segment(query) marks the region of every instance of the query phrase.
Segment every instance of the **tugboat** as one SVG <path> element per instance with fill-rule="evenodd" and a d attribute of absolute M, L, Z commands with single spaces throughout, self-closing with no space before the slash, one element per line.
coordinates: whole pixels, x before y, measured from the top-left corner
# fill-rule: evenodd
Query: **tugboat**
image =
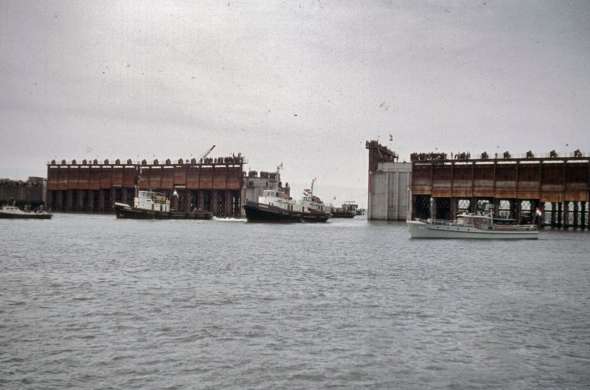
<path fill-rule="evenodd" d="M 43 210 L 28 211 L 24 211 L 15 206 L 8 205 L 4 205 L 0 210 L 0 218 L 3 219 L 52 219 L 52 214 L 49 213 Z"/>
<path fill-rule="evenodd" d="M 315 178 L 312 182 L 311 189 L 305 189 L 301 202 L 296 202 L 285 193 L 279 190 L 264 190 L 262 196 L 258 197 L 258 202 L 248 201 L 244 207 L 248 222 L 325 222 L 329 219 L 331 215 L 328 211 L 328 207 L 324 205 L 320 198 L 313 194 L 313 187 Z"/>
<path fill-rule="evenodd" d="M 125 203 L 114 202 L 114 207 L 117 219 L 208 219 L 212 219 L 213 216 L 211 212 L 199 209 L 195 209 L 189 212 L 183 212 L 171 210 L 170 205 L 170 200 L 165 196 L 153 191 L 138 191 L 138 195 L 134 199 L 134 205 L 132 207 Z"/>

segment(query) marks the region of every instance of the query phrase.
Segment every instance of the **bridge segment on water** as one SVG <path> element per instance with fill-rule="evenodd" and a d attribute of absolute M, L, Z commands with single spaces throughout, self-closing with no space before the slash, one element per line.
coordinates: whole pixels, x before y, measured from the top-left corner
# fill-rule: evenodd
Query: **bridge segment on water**
<path fill-rule="evenodd" d="M 105 213 L 112 212 L 113 202 L 132 203 L 136 189 L 158 191 L 170 197 L 176 210 L 188 211 L 195 207 L 213 212 L 215 216 L 240 216 L 242 191 L 244 177 L 243 166 L 245 162 L 242 155 L 226 157 L 183 160 L 158 162 L 159 160 L 134 162 L 130 159 L 126 161 L 93 160 L 50 162 L 47 166 L 47 206 L 54 211 L 75 212 L 92 212 Z"/>
<path fill-rule="evenodd" d="M 464 210 L 475 211 L 486 203 L 491 204 L 496 215 L 508 217 L 523 222 L 533 221 L 556 228 L 589 229 L 590 171 L 590 159 L 576 150 L 575 155 L 560 158 L 554 151 L 550 157 L 536 157 L 529 151 L 526 157 L 514 158 L 507 153 L 502 157 L 489 158 L 484 154 L 479 158 L 473 158 L 468 154 L 462 153 L 450 159 L 444 153 L 412 153 L 411 206 L 411 217 L 416 218 L 426 218 L 430 217 L 447 219 Z"/>

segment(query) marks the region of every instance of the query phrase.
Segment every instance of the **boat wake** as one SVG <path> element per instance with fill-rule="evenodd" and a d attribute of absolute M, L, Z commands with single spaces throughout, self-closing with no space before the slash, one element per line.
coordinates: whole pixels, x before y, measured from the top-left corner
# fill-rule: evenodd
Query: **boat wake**
<path fill-rule="evenodd" d="M 245 218 L 229 218 L 217 217 L 213 217 L 213 220 L 223 222 L 247 222 L 247 219 Z"/>

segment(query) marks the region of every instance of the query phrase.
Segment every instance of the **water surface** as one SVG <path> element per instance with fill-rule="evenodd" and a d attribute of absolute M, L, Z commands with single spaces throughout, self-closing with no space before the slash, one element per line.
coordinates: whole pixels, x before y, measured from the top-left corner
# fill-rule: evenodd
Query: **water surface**
<path fill-rule="evenodd" d="M 56 215 L 52 221 L 0 221 L 0 389 L 222 389 L 429 388 L 587 388 L 590 384 L 590 233 L 542 233 L 539 241 L 481 241 L 409 240 L 405 224 L 370 224 L 363 220 L 335 220 L 327 224 L 295 224 L 275 225 L 214 221 L 123 221 L 110 216 Z"/>

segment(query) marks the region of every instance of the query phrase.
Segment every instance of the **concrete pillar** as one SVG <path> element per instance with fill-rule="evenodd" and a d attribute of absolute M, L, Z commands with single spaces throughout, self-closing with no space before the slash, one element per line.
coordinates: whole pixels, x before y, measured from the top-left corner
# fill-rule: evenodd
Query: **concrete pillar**
<path fill-rule="evenodd" d="M 233 214 L 235 217 L 239 217 L 242 215 L 241 198 L 241 191 L 235 191 L 234 195 L 234 199 Z"/>
<path fill-rule="evenodd" d="M 579 215 L 579 202 L 575 201 L 573 207 L 573 218 L 572 222 L 573 226 L 573 229 L 576 230 L 578 229 Z"/>
<path fill-rule="evenodd" d="M 105 190 L 98 190 L 98 209 L 97 211 L 102 213 L 103 212 L 105 211 Z"/>
<path fill-rule="evenodd" d="M 77 205 L 76 209 L 81 212 L 85 211 L 84 197 L 85 191 L 81 190 L 78 190 L 77 193 Z"/>
<path fill-rule="evenodd" d="M 197 205 L 198 209 L 203 210 L 205 210 L 205 201 L 204 196 L 205 198 L 204 191 L 200 190 L 197 193 Z"/>
<path fill-rule="evenodd" d="M 121 202 L 123 203 L 127 203 L 128 205 L 128 193 L 129 189 L 127 188 L 122 188 L 121 191 Z"/>
<path fill-rule="evenodd" d="M 556 202 L 551 202 L 551 212 L 550 223 L 552 228 L 555 228 L 557 224 L 557 219 L 556 221 L 557 215 L 557 206 Z"/>
<path fill-rule="evenodd" d="M 569 216 L 569 202 L 565 202 L 564 200 L 562 207 L 562 228 L 566 230 L 569 228 L 570 221 Z"/>
<path fill-rule="evenodd" d="M 477 209 L 477 199 L 475 198 L 471 198 L 469 201 L 469 206 L 468 211 L 471 213 L 475 213 Z"/>
<path fill-rule="evenodd" d="M 498 217 L 499 215 L 500 203 L 500 199 L 494 198 L 493 201 L 493 213 L 494 217 Z"/>
<path fill-rule="evenodd" d="M 120 193 L 121 189 L 113 188 L 112 188 L 110 192 L 111 193 L 110 200 L 111 206 L 111 208 L 113 203 L 119 201 Z"/>
<path fill-rule="evenodd" d="M 73 211 L 73 190 L 69 190 L 65 191 L 66 198 L 65 207 L 65 211 L 69 212 Z"/>
<path fill-rule="evenodd" d="M 536 202 L 534 213 L 534 217 L 536 221 L 538 228 L 543 229 L 545 226 L 545 202 L 540 202 L 542 201 L 538 200 Z M 540 215 L 538 217 L 536 214 L 537 209 L 541 210 L 540 211 Z"/>
<path fill-rule="evenodd" d="M 233 207 L 232 197 L 232 193 L 230 190 L 226 190 L 225 193 L 225 202 L 224 206 L 225 210 L 225 217 L 232 217 L 233 215 L 232 209 Z"/>
<path fill-rule="evenodd" d="M 191 192 L 185 189 L 180 191 L 181 195 L 181 200 L 182 200 L 180 208 L 181 208 L 181 211 L 188 212 L 191 210 Z"/>
<path fill-rule="evenodd" d="M 209 211 L 211 211 L 212 212 L 214 216 L 218 216 L 217 207 L 217 191 L 213 190 L 210 193 L 210 204 Z"/>
<path fill-rule="evenodd" d="M 586 227 L 587 222 L 586 213 L 586 202 L 581 202 L 580 219 L 580 225 L 582 230 L 584 230 L 587 226 Z"/>
<path fill-rule="evenodd" d="M 56 202 L 57 210 L 62 211 L 64 211 L 64 191 L 58 190 L 60 191 L 56 191 Z"/>
<path fill-rule="evenodd" d="M 436 203 L 436 198 L 431 198 L 430 207 L 430 218 L 434 220 L 435 218 L 436 220 L 437 216 L 436 210 L 437 212 Z"/>
<path fill-rule="evenodd" d="M 95 191 L 91 190 L 88 190 L 87 192 L 87 196 L 88 200 L 87 201 L 88 205 L 87 210 L 92 213 L 95 212 Z"/>
<path fill-rule="evenodd" d="M 54 191 L 50 190 L 48 190 L 46 196 L 46 202 L 45 207 L 50 210 L 51 210 L 55 207 L 54 204 Z"/>
<path fill-rule="evenodd" d="M 455 198 L 450 198 L 450 214 L 449 219 L 451 220 L 455 220 L 457 215 L 457 206 L 458 200 Z"/>

